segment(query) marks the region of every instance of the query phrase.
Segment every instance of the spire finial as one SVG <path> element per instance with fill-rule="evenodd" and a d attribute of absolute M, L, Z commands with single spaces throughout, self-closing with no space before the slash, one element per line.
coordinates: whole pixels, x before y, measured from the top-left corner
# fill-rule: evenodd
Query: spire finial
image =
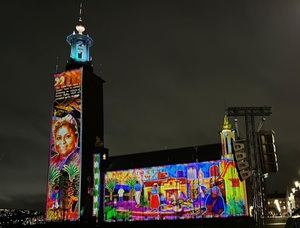
<path fill-rule="evenodd" d="M 224 117 L 223 130 L 231 130 L 231 125 L 228 118 L 227 114 L 226 113 Z"/>
<path fill-rule="evenodd" d="M 82 8 L 83 4 L 81 1 L 80 3 L 79 16 L 78 25 L 76 25 L 76 29 L 81 36 L 85 30 L 85 27 L 83 26 L 82 17 Z"/>
<path fill-rule="evenodd" d="M 82 4 L 84 3 L 80 2 L 79 16 L 79 21 L 78 19 L 79 23 L 82 23 Z"/>

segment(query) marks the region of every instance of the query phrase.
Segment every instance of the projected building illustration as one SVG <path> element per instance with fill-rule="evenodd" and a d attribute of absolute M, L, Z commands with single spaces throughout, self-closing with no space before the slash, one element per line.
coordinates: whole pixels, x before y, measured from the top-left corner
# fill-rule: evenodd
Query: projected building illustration
<path fill-rule="evenodd" d="M 106 222 L 141 220 L 164 220 L 189 219 L 240 216 L 244 216 L 248 215 L 247 197 L 245 183 L 240 181 L 233 158 L 231 148 L 224 144 L 234 139 L 234 133 L 229 124 L 227 117 L 225 117 L 223 129 L 220 134 L 223 143 L 221 149 L 218 145 L 206 146 L 199 146 L 196 153 L 194 148 L 183 148 L 168 152 L 173 154 L 173 164 L 166 164 L 169 159 L 165 159 L 165 165 L 155 166 L 144 168 L 110 171 L 106 172 L 104 187 L 105 189 L 104 218 Z M 153 158 L 163 157 L 168 151 L 160 151 L 153 155 Z M 205 159 L 206 154 L 215 154 L 215 158 L 220 158 L 217 160 Z M 200 162 L 191 162 L 194 160 L 204 160 Z M 147 153 L 147 156 L 151 157 L 151 153 Z M 182 153 L 179 157 L 176 153 Z M 189 163 L 179 161 L 191 161 Z"/>

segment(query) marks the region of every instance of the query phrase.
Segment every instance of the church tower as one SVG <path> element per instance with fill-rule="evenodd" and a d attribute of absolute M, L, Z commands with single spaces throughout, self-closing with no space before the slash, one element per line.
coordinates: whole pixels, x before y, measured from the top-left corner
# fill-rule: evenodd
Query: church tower
<path fill-rule="evenodd" d="M 222 157 L 224 158 L 228 158 L 233 159 L 233 143 L 235 140 L 235 131 L 233 130 L 228 118 L 226 114 L 224 117 L 224 120 L 221 132 L 220 131 L 222 150 Z"/>
<path fill-rule="evenodd" d="M 94 173 L 99 174 L 101 161 L 100 150 L 104 149 L 103 138 L 103 80 L 93 72 L 93 67 L 90 54 L 90 48 L 93 44 L 92 38 L 84 33 L 86 29 L 83 24 L 82 15 L 82 5 L 81 3 L 78 24 L 77 22 L 76 29 L 71 35 L 67 36 L 67 42 L 70 46 L 70 56 L 64 72 L 54 74 L 54 96 L 53 101 L 50 142 L 47 190 L 46 221 L 65 221 L 90 220 L 97 216 L 99 211 L 99 191 L 94 198 L 95 191 L 100 189 L 99 176 L 95 188 Z M 93 205 L 97 205 L 97 210 L 93 209 Z"/>

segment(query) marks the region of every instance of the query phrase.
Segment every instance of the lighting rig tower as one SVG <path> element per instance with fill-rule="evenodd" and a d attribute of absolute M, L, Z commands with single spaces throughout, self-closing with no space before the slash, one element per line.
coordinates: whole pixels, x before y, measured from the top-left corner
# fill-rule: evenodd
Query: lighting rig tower
<path fill-rule="evenodd" d="M 264 186 L 264 174 L 262 170 L 263 166 L 259 150 L 257 139 L 257 132 L 259 131 L 266 116 L 271 116 L 271 107 L 263 107 L 228 107 L 226 110 L 228 116 L 235 117 L 235 122 L 237 127 L 237 117 L 244 117 L 245 121 L 246 141 L 246 148 L 248 160 L 249 161 L 252 173 L 251 177 L 249 179 L 248 186 L 251 186 L 252 191 L 250 191 L 248 199 L 253 206 L 253 215 L 258 227 L 262 227 L 263 223 L 262 217 L 264 216 Z M 256 127 L 255 118 L 261 117 L 261 122 L 257 130 Z"/>

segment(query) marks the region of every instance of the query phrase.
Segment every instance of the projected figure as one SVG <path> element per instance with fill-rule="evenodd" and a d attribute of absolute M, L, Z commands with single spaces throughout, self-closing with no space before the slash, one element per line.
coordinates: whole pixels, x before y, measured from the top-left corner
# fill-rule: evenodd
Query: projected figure
<path fill-rule="evenodd" d="M 201 185 L 199 185 L 198 190 L 198 196 L 197 200 L 200 204 L 200 207 L 204 207 L 205 203 L 206 195 L 205 196 L 206 187 Z"/>
<path fill-rule="evenodd" d="M 174 193 L 175 192 L 171 192 L 169 197 L 170 203 L 171 204 L 175 205 L 176 203 L 176 197 Z"/>
<path fill-rule="evenodd" d="M 55 186 L 53 191 L 51 195 L 51 199 L 53 203 L 52 208 L 52 209 L 56 209 L 59 208 L 59 202 L 60 196 L 58 195 L 60 195 L 59 191 L 59 187 L 57 186 Z"/>
<path fill-rule="evenodd" d="M 51 158 L 51 163 L 56 166 L 60 169 L 62 169 L 64 165 L 68 165 L 69 163 L 73 162 L 77 165 L 79 165 L 79 148 L 77 147 L 78 143 L 78 133 L 76 120 L 69 114 L 68 115 L 64 117 L 57 121 L 56 122 L 53 129 L 54 145 L 54 149 L 56 154 Z"/>
<path fill-rule="evenodd" d="M 138 181 L 136 181 L 136 183 L 134 187 L 135 193 L 135 195 L 136 207 L 140 207 L 140 200 L 142 187 Z"/>
<path fill-rule="evenodd" d="M 118 194 L 119 202 L 123 202 L 123 198 L 125 190 L 121 187 L 120 187 L 118 191 Z"/>
<path fill-rule="evenodd" d="M 205 204 L 206 208 L 206 212 L 204 214 L 205 217 L 219 217 L 224 211 L 224 200 L 223 198 L 220 190 L 219 187 L 215 186 L 211 188 L 211 190 L 210 195 L 207 196 Z"/>
<path fill-rule="evenodd" d="M 160 193 L 159 195 L 160 197 L 160 202 L 161 206 L 163 206 L 167 204 L 167 201 L 164 195 Z"/>
<path fill-rule="evenodd" d="M 64 214 L 65 219 L 70 220 L 71 220 L 75 219 L 77 215 L 75 210 L 78 200 L 78 199 L 74 194 L 74 189 L 73 187 L 69 187 L 67 191 L 67 195 L 66 196 L 63 200 L 63 205 L 65 213 Z"/>
<path fill-rule="evenodd" d="M 78 216 L 78 203 L 77 205 L 79 187 L 78 185 L 79 181 L 80 159 L 78 144 L 78 129 L 76 121 L 72 115 L 68 114 L 54 122 L 52 129 L 53 138 L 52 153 L 54 152 L 50 160 L 49 181 L 49 193 L 50 199 L 54 203 L 50 209 L 60 209 L 60 215 L 54 218 L 57 219 L 76 220 Z M 48 218 L 54 219 L 51 214 L 52 212 L 48 210 Z"/>
<path fill-rule="evenodd" d="M 151 210 L 153 211 L 157 211 L 160 205 L 160 203 L 159 192 L 157 183 L 154 183 L 152 188 L 151 191 L 150 206 Z"/>

